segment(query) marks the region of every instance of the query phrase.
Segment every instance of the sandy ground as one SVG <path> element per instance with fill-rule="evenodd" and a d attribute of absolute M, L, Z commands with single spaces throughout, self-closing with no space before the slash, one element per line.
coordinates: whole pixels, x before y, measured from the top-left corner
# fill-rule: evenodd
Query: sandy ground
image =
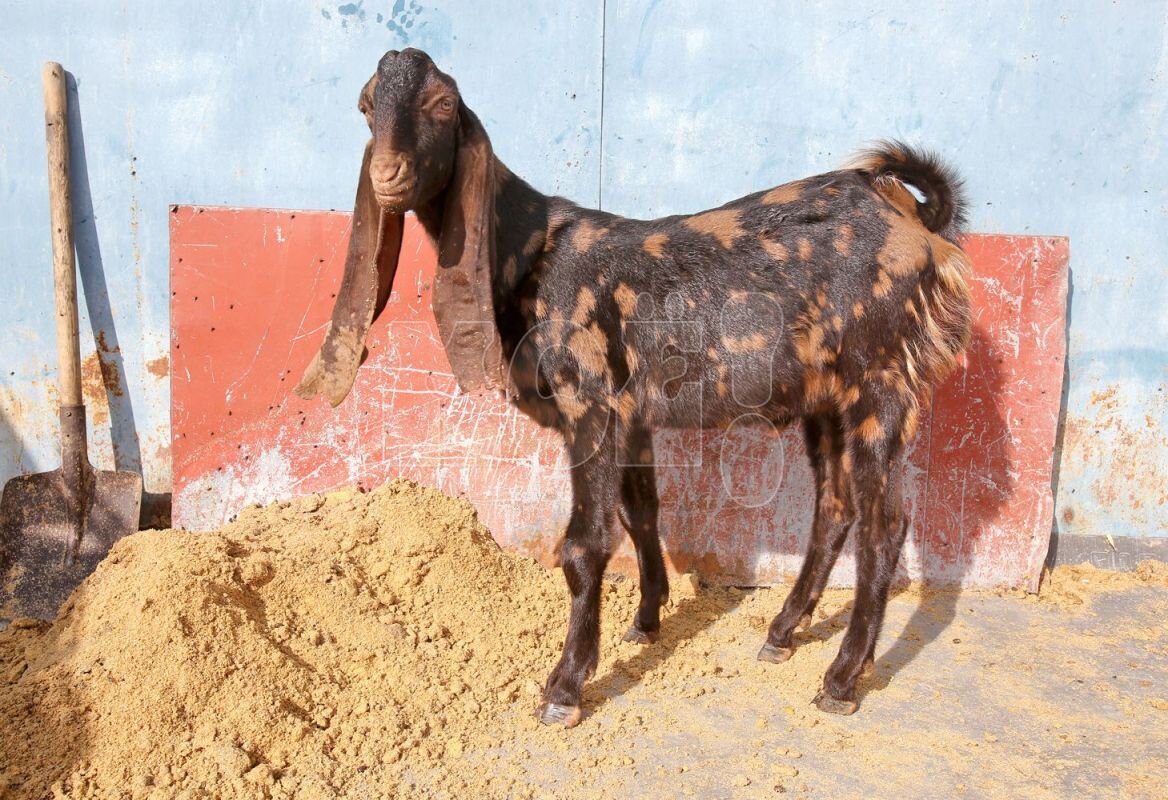
<path fill-rule="evenodd" d="M 829 591 L 790 663 L 773 666 L 753 659 L 786 590 L 703 589 L 687 576 L 675 576 L 660 641 L 644 647 L 619 641 L 636 607 L 635 583 L 615 580 L 606 586 L 601 664 L 585 695 L 585 720 L 572 731 L 539 726 L 532 715 L 542 681 L 558 655 L 568 608 L 562 575 L 497 548 L 468 505 L 404 481 L 366 495 L 351 491 L 248 510 L 216 533 L 147 532 L 125 539 L 73 597 L 53 626 L 18 619 L 0 635 L 0 797 L 253 798 L 502 797 L 938 797 L 1163 797 L 1168 780 L 1168 575 L 1163 564 L 1146 563 L 1135 575 L 1062 567 L 1047 578 L 1042 595 L 900 591 L 891 602 L 874 676 L 863 685 L 860 708 L 852 717 L 825 716 L 810 704 L 847 623 L 850 592 Z"/>

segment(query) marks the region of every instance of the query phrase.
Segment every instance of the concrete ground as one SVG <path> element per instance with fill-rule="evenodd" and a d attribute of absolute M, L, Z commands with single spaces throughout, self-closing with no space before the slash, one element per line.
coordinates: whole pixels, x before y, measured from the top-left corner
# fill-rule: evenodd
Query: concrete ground
<path fill-rule="evenodd" d="M 814 798 L 965 798 L 1168 797 L 1168 587 L 1131 580 L 1101 591 L 1072 574 L 1055 594 L 1041 599 L 1014 594 L 904 592 L 892 599 L 874 676 L 863 686 L 859 711 L 849 718 L 822 714 L 810 702 L 839 643 L 848 613 L 849 592 L 829 592 L 791 662 L 765 665 L 754 658 L 768 622 L 781 603 L 785 590 L 706 590 L 679 602 L 665 619 L 661 641 L 646 647 L 610 644 L 585 699 L 586 720 L 569 732 L 534 724 L 507 724 L 509 740 L 464 757 L 513 777 L 507 796 L 752 798 L 780 795 Z M 450 783 L 419 774 L 410 779 L 418 793 L 444 795 Z M 536 701 L 522 697 L 514 714 L 527 715 Z"/>

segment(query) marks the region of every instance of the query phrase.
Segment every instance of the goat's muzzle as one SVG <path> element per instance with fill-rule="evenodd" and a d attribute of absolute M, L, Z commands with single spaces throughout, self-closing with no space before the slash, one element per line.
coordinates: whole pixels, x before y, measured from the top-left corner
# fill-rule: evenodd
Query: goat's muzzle
<path fill-rule="evenodd" d="M 390 153 L 375 154 L 369 166 L 369 175 L 374 195 L 380 207 L 387 212 L 400 213 L 409 208 L 417 187 L 417 179 L 411 160 L 402 153 Z"/>

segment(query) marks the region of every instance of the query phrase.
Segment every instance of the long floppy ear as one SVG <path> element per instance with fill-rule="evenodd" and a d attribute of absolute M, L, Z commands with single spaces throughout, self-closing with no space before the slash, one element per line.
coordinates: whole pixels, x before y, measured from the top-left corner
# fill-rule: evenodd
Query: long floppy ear
<path fill-rule="evenodd" d="M 327 332 L 320 349 L 306 369 L 294 393 L 307 400 L 321 393 L 334 408 L 343 401 L 351 389 L 365 351 L 365 340 L 373 320 L 381 313 L 388 299 L 397 267 L 403 232 L 403 215 L 383 212 L 374 197 L 369 173 L 373 144 L 371 139 L 365 147 L 358 183 L 350 237 L 344 272 Z"/>
<path fill-rule="evenodd" d="M 495 318 L 492 294 L 492 279 L 494 260 L 494 158 L 489 139 L 479 120 L 464 104 L 460 104 L 459 140 L 454 173 L 447 191 L 438 246 L 438 264 L 433 292 L 433 309 L 442 341 L 457 382 L 464 392 L 504 387 L 505 368 Z"/>

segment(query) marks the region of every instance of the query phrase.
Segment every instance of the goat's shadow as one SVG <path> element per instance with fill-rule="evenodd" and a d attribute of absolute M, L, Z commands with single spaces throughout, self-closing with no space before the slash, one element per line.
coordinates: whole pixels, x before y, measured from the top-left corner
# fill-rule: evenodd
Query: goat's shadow
<path fill-rule="evenodd" d="M 659 668 L 673 656 L 680 644 L 693 638 L 713 625 L 726 614 L 738 607 L 745 598 L 746 594 L 725 590 L 699 590 L 699 595 L 682 600 L 664 615 L 658 640 L 648 645 L 638 645 L 633 653 L 614 662 L 606 672 L 597 679 L 586 683 L 583 695 L 583 707 L 587 715 L 594 713 L 607 703 L 642 683 L 645 677 Z"/>
<path fill-rule="evenodd" d="M 874 674 L 860 684 L 857 693 L 860 702 L 869 690 L 886 688 L 893 676 L 913 661 L 952 624 L 956 617 L 963 582 L 973 562 L 976 546 L 990 524 L 996 520 L 1015 490 L 1009 453 L 1012 436 L 1001 405 L 1004 392 L 1003 359 L 985 330 L 975 325 L 966 354 L 965 383 L 978 386 L 979 403 L 963 403 L 962 430 L 976 445 L 956 447 L 944 465 L 938 465 L 935 450 L 930 459 L 930 486 L 934 470 L 948 472 L 939 478 L 950 485 L 963 485 L 960 507 L 955 513 L 942 509 L 947 499 L 930 490 L 920 500 L 926 507 L 915 512 L 926 521 L 923 528 L 915 526 L 912 532 L 922 559 L 922 578 L 931 589 L 920 594 L 918 604 L 893 645 L 882 653 L 878 647 Z M 908 582 L 903 557 L 898 566 L 897 586 L 901 592 Z M 938 560 L 929 559 L 929 548 L 944 550 Z M 935 449 L 944 436 L 934 439 Z"/>

